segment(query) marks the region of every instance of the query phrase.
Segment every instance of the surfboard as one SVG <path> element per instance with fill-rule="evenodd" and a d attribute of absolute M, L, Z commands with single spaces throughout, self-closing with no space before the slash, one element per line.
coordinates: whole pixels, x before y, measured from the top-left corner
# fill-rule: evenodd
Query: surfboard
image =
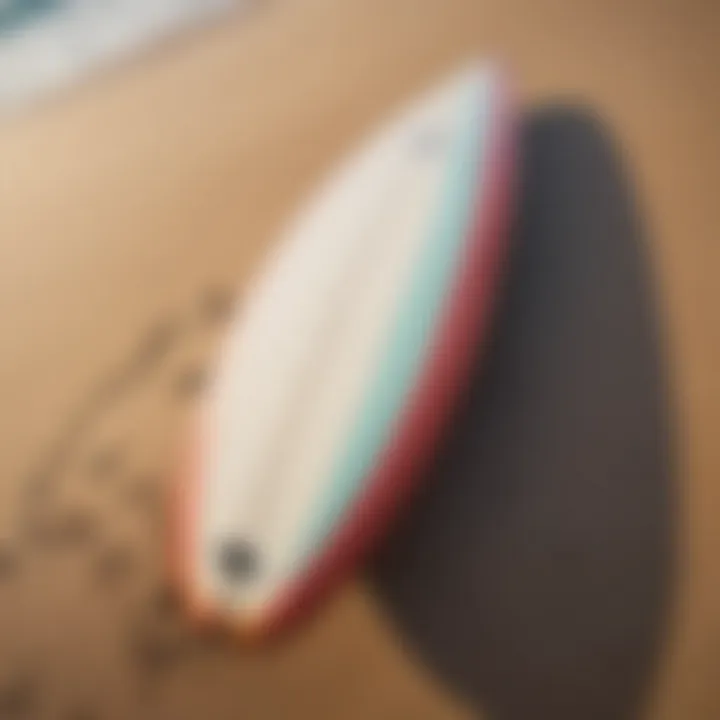
<path fill-rule="evenodd" d="M 173 569 L 191 609 L 201 617 L 219 620 L 246 635 L 263 636 L 294 624 L 373 548 L 420 480 L 462 391 L 488 327 L 507 241 L 514 130 L 513 111 L 508 84 L 499 69 L 473 64 L 419 99 L 378 133 L 335 173 L 287 230 L 248 291 L 221 352 L 214 381 L 201 410 L 178 487 L 173 548 Z"/>

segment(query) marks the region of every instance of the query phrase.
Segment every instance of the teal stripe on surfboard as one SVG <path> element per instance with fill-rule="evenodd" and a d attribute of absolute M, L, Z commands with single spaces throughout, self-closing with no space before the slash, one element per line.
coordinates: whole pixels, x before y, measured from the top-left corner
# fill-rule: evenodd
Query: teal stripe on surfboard
<path fill-rule="evenodd" d="M 358 492 L 386 444 L 405 401 L 415 384 L 422 365 L 424 354 L 460 258 L 474 215 L 473 211 L 478 188 L 483 179 L 477 175 L 487 149 L 485 140 L 492 89 L 491 75 L 486 75 L 481 85 L 474 88 L 467 115 L 467 127 L 459 136 L 451 167 L 452 178 L 440 206 L 439 218 L 429 235 L 389 338 L 355 426 L 332 474 L 334 478 L 299 547 L 299 564 L 294 565 L 299 571 L 315 548 L 341 518 L 343 511 Z"/>

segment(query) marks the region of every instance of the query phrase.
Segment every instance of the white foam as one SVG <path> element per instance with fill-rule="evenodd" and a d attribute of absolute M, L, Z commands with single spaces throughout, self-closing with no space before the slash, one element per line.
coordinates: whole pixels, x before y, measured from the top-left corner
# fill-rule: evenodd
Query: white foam
<path fill-rule="evenodd" d="M 229 10 L 249 4 L 253 0 L 102 0 L 64 0 L 36 10 L 14 26 L 0 27 L 0 112 L 7 112 L 25 107 L 38 99 L 67 87 L 90 73 L 134 52 L 169 34 Z M 3 11 L 8 12 L 0 1 L 0 19 Z M 7 7 L 11 0 L 4 0 Z"/>

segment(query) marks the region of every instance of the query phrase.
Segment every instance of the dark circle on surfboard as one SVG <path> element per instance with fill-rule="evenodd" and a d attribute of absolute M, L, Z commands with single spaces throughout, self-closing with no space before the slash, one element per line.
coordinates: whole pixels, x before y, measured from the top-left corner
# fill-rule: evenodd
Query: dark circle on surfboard
<path fill-rule="evenodd" d="M 218 563 L 223 579 L 233 584 L 247 583 L 257 578 L 260 570 L 258 550 L 256 546 L 247 539 L 229 539 L 222 543 L 218 553 Z"/>

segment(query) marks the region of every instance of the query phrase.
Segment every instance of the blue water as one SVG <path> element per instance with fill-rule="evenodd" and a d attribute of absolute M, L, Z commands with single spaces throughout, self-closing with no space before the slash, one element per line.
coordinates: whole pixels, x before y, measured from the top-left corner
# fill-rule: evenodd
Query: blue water
<path fill-rule="evenodd" d="M 15 30 L 36 20 L 58 11 L 67 4 L 67 0 L 0 0 L 0 34 Z"/>

